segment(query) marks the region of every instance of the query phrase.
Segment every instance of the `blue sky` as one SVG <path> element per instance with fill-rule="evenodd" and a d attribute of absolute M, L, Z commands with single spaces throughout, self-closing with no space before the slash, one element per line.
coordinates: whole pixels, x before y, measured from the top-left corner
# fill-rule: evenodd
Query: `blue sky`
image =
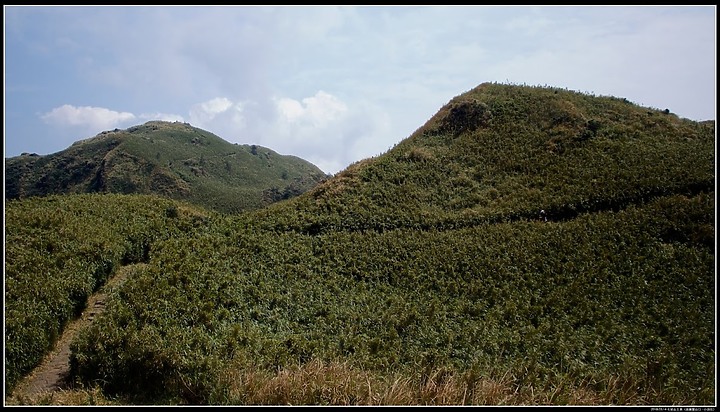
<path fill-rule="evenodd" d="M 6 158 L 26 152 L 44 154 L 59 152 L 74 142 L 114 128 L 126 128 L 152 120 L 183 121 L 209 131 L 232 143 L 257 144 L 311 161 L 327 173 L 336 173 L 358 160 L 381 154 L 414 132 L 451 99 L 485 82 L 554 86 L 599 95 L 622 97 L 643 106 L 664 109 L 691 120 L 716 119 L 716 6 L 571 6 L 468 6 L 361 6 L 357 7 L 263 6 L 4 6 L 4 11 L 4 149 Z"/>

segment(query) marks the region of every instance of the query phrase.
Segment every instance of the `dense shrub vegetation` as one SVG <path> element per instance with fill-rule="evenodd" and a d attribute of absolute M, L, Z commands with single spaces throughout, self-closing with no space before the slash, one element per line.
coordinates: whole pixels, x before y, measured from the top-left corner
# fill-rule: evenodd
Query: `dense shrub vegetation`
<path fill-rule="evenodd" d="M 657 404 L 703 405 L 715 403 L 714 122 L 699 123 L 612 97 L 589 96 L 560 89 L 484 84 L 452 100 L 422 127 L 385 154 L 359 162 L 309 192 L 256 211 L 220 216 L 160 199 L 135 196 L 62 196 L 9 202 L 6 211 L 6 390 L 35 365 L 87 296 L 122 263 L 145 261 L 110 297 L 106 311 L 72 343 L 71 367 L 77 385 L 121 404 Z"/>
<path fill-rule="evenodd" d="M 208 213 L 192 206 L 148 196 L 96 195 L 70 195 L 7 201 L 5 208 L 5 388 L 12 388 L 19 378 L 30 371 L 52 347 L 66 324 L 83 310 L 88 296 L 100 287 L 120 264 L 148 261 L 151 247 L 158 239 L 169 238 L 193 229 Z"/>

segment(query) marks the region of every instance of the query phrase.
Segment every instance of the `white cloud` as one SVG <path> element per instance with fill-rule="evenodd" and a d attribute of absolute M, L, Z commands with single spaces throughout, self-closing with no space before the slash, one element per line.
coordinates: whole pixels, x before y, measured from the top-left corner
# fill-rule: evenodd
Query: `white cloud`
<path fill-rule="evenodd" d="M 357 160 L 378 154 L 387 148 L 389 118 L 384 111 L 370 104 L 360 101 L 349 104 L 330 94 L 321 90 L 312 96 L 297 100 L 285 97 L 273 100 L 275 115 L 269 124 L 258 124 L 257 135 L 259 143 L 285 154 L 293 154 L 309 161 L 328 173 L 335 173 Z"/>
<path fill-rule="evenodd" d="M 293 99 L 287 98 L 281 98 L 276 100 L 277 110 L 286 121 L 293 122 L 297 119 L 301 118 L 303 114 L 304 109 L 301 103 Z"/>
<path fill-rule="evenodd" d="M 106 108 L 86 106 L 78 107 L 67 104 L 55 108 L 40 117 L 48 124 L 63 126 L 77 126 L 95 130 L 102 130 L 116 127 L 136 119 L 136 116 L 128 112 L 118 112 Z"/>
<path fill-rule="evenodd" d="M 389 132 L 390 119 L 386 111 L 366 102 L 347 103 L 332 94 L 319 90 L 311 96 L 299 99 L 283 97 L 261 100 L 247 100 L 239 101 L 224 97 L 216 98 L 191 106 L 188 123 L 211 132 L 228 141 L 243 144 L 256 144 L 267 147 L 283 155 L 294 155 L 309 161 L 328 173 L 335 173 L 357 160 L 378 154 L 390 147 L 398 138 Z"/>
<path fill-rule="evenodd" d="M 269 124 L 265 125 L 265 130 L 257 129 L 264 144 L 276 150 L 280 150 L 303 157 L 315 163 L 328 161 L 332 156 L 339 157 L 344 149 L 342 145 L 347 139 L 348 109 L 347 105 L 334 96 L 319 90 L 314 96 L 304 98 L 298 101 L 287 97 L 273 99 L 274 111 Z"/>
<path fill-rule="evenodd" d="M 217 97 L 202 103 L 192 106 L 189 113 L 189 122 L 197 127 L 204 128 L 209 127 L 214 123 L 221 122 L 226 123 L 228 120 L 236 127 L 244 125 L 243 104 L 239 102 L 234 104 L 230 99 L 224 97 Z"/>
<path fill-rule="evenodd" d="M 219 97 L 203 103 L 197 106 L 203 112 L 212 115 L 224 112 L 230 108 L 234 104 L 228 99 L 223 97 Z"/>
<path fill-rule="evenodd" d="M 138 116 L 143 122 L 147 121 L 156 120 L 172 122 L 185 122 L 183 116 L 174 114 L 164 113 L 144 113 Z"/>
<path fill-rule="evenodd" d="M 277 109 L 281 116 L 282 120 L 291 124 L 306 125 L 315 128 L 322 128 L 327 127 L 342 117 L 348 110 L 346 104 L 335 97 L 323 91 L 318 91 L 315 96 L 304 98 L 301 102 L 288 98 L 284 98 L 276 99 Z"/>

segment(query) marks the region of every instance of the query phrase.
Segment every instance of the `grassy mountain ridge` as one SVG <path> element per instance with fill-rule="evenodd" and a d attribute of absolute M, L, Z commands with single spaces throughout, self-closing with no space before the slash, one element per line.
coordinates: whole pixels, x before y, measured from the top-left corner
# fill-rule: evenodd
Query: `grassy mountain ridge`
<path fill-rule="evenodd" d="M 213 134 L 185 123 L 152 121 L 128 129 L 103 132 L 92 138 L 79 141 L 62 151 L 44 156 L 26 154 L 6 159 L 6 198 L 18 198 L 56 193 L 76 193 L 99 192 L 157 194 L 176 199 L 190 201 L 218 211 L 232 212 L 261 207 L 273 202 L 294 196 L 310 188 L 327 177 L 322 171 L 310 163 L 295 156 L 282 155 L 261 146 L 231 144 Z"/>
<path fill-rule="evenodd" d="M 136 195 L 76 195 L 14 200 L 8 203 L 7 302 L 8 348 L 6 389 L 28 372 L 52 337 L 39 319 L 55 319 L 58 312 L 67 317 L 88 291 L 124 261 L 145 263 L 109 299 L 105 313 L 78 336 L 71 347 L 72 382 L 118 404 L 457 404 L 712 405 L 715 400 L 715 252 L 714 122 L 693 122 L 660 110 L 640 107 L 620 98 L 585 95 L 563 89 L 486 84 L 455 97 L 417 131 L 384 154 L 358 162 L 302 195 L 255 210 L 225 216 Z M 50 308 L 44 300 L 22 298 L 40 292 L 53 297 Z M 332 365 L 313 381 L 312 365 Z M 106 229 L 94 234 L 95 224 Z"/>
<path fill-rule="evenodd" d="M 355 230 L 401 227 L 446 227 L 521 218 L 533 219 L 543 208 L 551 219 L 560 219 L 589 211 L 615 209 L 655 197 L 674 193 L 691 194 L 714 189 L 714 122 L 694 122 L 660 110 L 640 107 L 620 98 L 591 96 L 561 89 L 502 85 L 486 83 L 453 99 L 413 134 L 382 155 L 357 162 L 303 196 L 276 208 L 284 210 L 297 210 L 306 216 L 296 225 L 283 219 L 294 214 L 260 210 L 260 221 L 305 231 L 345 228 Z"/>

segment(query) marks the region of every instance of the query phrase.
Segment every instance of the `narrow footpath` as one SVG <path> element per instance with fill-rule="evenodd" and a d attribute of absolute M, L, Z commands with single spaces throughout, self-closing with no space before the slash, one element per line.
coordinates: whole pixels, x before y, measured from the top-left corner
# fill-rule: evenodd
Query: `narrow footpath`
<path fill-rule="evenodd" d="M 54 348 L 37 368 L 21 381 L 8 399 L 8 404 L 32 404 L 32 401 L 56 391 L 70 388 L 69 375 L 70 345 L 78 332 L 92 323 L 104 310 L 108 292 L 122 284 L 130 274 L 145 264 L 139 263 L 120 267 L 115 274 L 99 291 L 88 298 L 86 309 L 79 318 L 69 323 Z"/>

